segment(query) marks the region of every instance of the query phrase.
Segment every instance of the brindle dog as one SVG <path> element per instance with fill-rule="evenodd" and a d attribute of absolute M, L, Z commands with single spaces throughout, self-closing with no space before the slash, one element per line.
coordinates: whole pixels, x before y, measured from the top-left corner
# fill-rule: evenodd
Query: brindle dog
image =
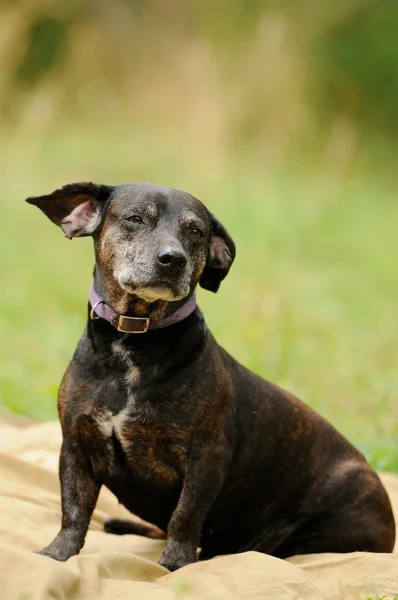
<path fill-rule="evenodd" d="M 216 343 L 192 297 L 197 284 L 215 293 L 235 260 L 235 246 L 228 232 L 200 201 L 185 192 L 139 183 L 114 187 L 76 182 L 47 195 L 27 199 L 41 209 L 69 238 L 92 235 L 95 251 L 94 289 L 100 304 L 96 307 L 89 304 L 87 325 L 60 387 L 58 406 L 63 435 L 60 463 L 62 498 L 62 528 L 41 554 L 63 561 L 80 552 L 102 484 L 108 487 L 125 507 L 155 527 L 114 520 L 105 523 L 107 532 L 138 534 L 168 539 L 159 564 L 173 570 L 201 558 L 206 559 L 222 554 L 255 550 L 281 557 L 307 553 L 367 551 L 392 552 L 396 530 L 390 503 L 380 480 L 361 454 L 330 425 L 295 397 L 247 370 Z M 127 317 L 121 323 L 138 323 L 141 334 L 120 332 L 120 321 L 109 322 L 98 306 Z M 194 309 L 187 317 L 187 300 Z"/>

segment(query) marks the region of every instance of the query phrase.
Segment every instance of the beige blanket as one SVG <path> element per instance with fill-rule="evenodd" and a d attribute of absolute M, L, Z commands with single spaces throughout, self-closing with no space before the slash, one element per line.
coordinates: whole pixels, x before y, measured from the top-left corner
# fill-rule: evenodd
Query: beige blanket
<path fill-rule="evenodd" d="M 0 600 L 46 600 L 50 599 L 97 600 L 103 599 L 116 600 L 235 600 L 239 599 L 274 600 L 296 599 L 317 600 L 366 600 L 370 598 L 398 598 L 398 555 L 383 555 L 360 553 L 345 555 L 329 554 L 294 557 L 285 561 L 254 552 L 222 557 L 188 566 L 172 574 L 156 564 L 164 543 L 131 535 L 119 537 L 102 533 L 102 521 L 109 516 L 128 516 L 110 492 L 103 490 L 91 523 L 85 546 L 80 555 L 62 564 L 33 553 L 51 541 L 60 526 L 60 497 L 57 470 L 60 436 L 59 423 L 52 422 L 18 429 L 10 425 L 0 425 L 0 565 Z M 382 477 L 388 490 L 398 517 L 398 476 L 385 473 Z"/>

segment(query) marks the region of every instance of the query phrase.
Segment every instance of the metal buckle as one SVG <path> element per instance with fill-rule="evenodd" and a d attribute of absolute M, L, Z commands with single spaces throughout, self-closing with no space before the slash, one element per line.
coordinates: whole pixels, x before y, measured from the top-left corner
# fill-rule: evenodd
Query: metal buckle
<path fill-rule="evenodd" d="M 100 318 L 97 314 L 96 316 L 95 310 L 98 305 L 106 302 L 103 300 L 99 300 L 93 305 L 90 312 L 90 316 L 91 320 L 96 320 Z"/>
<path fill-rule="evenodd" d="M 133 334 L 143 333 L 147 332 L 149 327 L 150 322 L 150 318 L 138 317 L 131 317 L 120 315 L 119 318 L 117 326 L 117 330 L 120 332 L 127 333 L 135 333 Z M 143 322 L 144 320 L 144 328 L 141 330 L 132 331 L 128 329 L 123 328 L 123 324 L 124 320 L 135 321 L 139 321 Z"/>

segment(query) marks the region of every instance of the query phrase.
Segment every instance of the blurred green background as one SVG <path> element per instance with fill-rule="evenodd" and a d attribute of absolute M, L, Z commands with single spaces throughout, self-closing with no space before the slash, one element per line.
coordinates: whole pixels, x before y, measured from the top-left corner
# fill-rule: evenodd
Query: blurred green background
<path fill-rule="evenodd" d="M 69 242 L 40 212 L 22 202 L 26 196 L 46 193 L 65 183 L 80 180 L 114 183 L 146 180 L 187 190 L 201 199 L 231 231 L 238 248 L 237 260 L 217 296 L 201 290 L 198 300 L 218 341 L 248 367 L 300 396 L 341 430 L 377 467 L 398 471 L 398 268 L 397 136 L 398 132 L 398 6 L 395 0 L 294 1 L 238 0 L 121 0 L 60 3 L 50 0 L 3 1 L 0 8 L 0 181 L 1 191 L 0 248 L 1 290 L 0 407 L 40 419 L 55 417 L 57 386 L 83 328 L 93 260 L 90 238 Z"/>

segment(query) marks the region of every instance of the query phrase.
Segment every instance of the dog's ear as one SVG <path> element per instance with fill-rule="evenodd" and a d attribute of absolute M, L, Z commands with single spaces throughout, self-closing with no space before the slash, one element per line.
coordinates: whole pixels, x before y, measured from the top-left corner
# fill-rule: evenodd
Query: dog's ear
<path fill-rule="evenodd" d="M 222 224 L 209 212 L 210 228 L 209 249 L 207 261 L 199 282 L 202 288 L 209 290 L 215 293 L 219 288 L 221 282 L 227 275 L 235 257 L 236 251 L 234 242 Z"/>
<path fill-rule="evenodd" d="M 67 184 L 48 195 L 26 198 L 27 202 L 40 208 L 43 212 L 52 222 L 61 227 L 66 237 L 70 238 L 92 235 L 101 221 L 102 211 L 104 205 L 115 187 L 86 182 Z"/>

